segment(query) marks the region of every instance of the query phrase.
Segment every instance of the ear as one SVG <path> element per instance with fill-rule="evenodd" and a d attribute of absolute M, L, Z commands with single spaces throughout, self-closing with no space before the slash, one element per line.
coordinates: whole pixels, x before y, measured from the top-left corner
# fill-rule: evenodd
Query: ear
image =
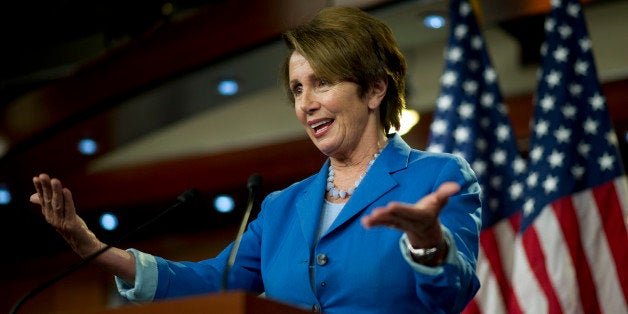
<path fill-rule="evenodd" d="M 386 94 L 387 90 L 388 83 L 387 76 L 378 80 L 373 83 L 368 94 L 368 105 L 369 109 L 373 110 L 379 107 Z"/>

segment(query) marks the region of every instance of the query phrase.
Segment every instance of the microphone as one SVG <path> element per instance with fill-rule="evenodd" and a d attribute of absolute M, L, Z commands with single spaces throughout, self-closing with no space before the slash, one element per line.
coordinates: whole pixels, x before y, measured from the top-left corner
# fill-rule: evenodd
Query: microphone
<path fill-rule="evenodd" d="M 246 209 L 233 245 L 231 249 L 223 275 L 221 287 L 223 291 L 227 289 L 227 283 L 229 274 L 235 262 L 236 257 L 242 237 L 248 223 L 249 217 L 251 213 L 256 193 L 261 189 L 262 183 L 262 176 L 256 173 L 250 176 L 247 183 L 249 194 L 248 200 L 248 204 Z"/>
<path fill-rule="evenodd" d="M 93 260 L 112 247 L 117 245 L 124 240 L 154 222 L 165 214 L 198 197 L 199 193 L 198 190 L 192 188 L 185 191 L 177 197 L 177 202 L 166 209 L 151 219 L 125 235 L 115 241 L 111 244 L 107 245 L 98 251 L 93 253 L 56 276 L 41 284 L 25 294 L 16 302 L 9 313 L 13 314 L 17 312 L 22 305 L 30 298 L 44 290 L 53 284 L 81 268 L 86 264 Z"/>

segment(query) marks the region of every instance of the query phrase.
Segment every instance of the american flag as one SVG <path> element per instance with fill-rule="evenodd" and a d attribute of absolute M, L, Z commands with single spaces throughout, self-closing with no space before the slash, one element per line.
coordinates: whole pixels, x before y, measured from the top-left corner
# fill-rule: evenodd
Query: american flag
<path fill-rule="evenodd" d="M 626 313 L 626 272 L 615 266 L 626 264 L 628 252 L 626 226 L 628 190 L 604 100 L 597 79 L 581 9 L 577 0 L 569 3 L 552 2 L 552 10 L 546 22 L 547 35 L 538 92 L 528 162 L 520 157 L 488 54 L 474 15 L 468 0 L 452 0 L 450 4 L 450 35 L 446 53 L 446 65 L 441 80 L 441 93 L 431 130 L 428 150 L 449 152 L 463 156 L 470 162 L 483 189 L 483 229 L 481 233 L 477 272 L 482 284 L 479 292 L 466 309 L 465 313 L 598 313 Z"/>
<path fill-rule="evenodd" d="M 541 50 L 542 56 L 541 72 L 535 97 L 535 109 L 532 126 L 524 202 L 520 230 L 515 246 L 513 282 L 517 282 L 513 294 L 528 311 L 535 313 L 628 313 L 627 299 L 628 295 L 628 237 L 626 229 L 628 214 L 628 190 L 615 135 L 606 106 L 606 102 L 598 80 L 585 21 L 580 3 L 576 0 L 551 0 L 552 8 L 545 22 L 546 38 Z"/>

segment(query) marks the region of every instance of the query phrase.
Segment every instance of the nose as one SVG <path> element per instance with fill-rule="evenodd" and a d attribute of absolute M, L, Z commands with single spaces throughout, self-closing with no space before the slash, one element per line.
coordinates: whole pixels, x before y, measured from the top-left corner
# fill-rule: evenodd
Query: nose
<path fill-rule="evenodd" d="M 320 103 L 317 98 L 314 92 L 308 89 L 303 89 L 301 97 L 299 97 L 298 101 L 298 105 L 301 110 L 305 113 L 311 113 L 320 108 Z"/>

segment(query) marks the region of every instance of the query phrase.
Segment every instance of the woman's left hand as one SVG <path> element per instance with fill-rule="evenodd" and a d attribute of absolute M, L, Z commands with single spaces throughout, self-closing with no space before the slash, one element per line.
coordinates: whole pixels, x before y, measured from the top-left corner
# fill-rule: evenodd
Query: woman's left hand
<path fill-rule="evenodd" d="M 439 186 L 437 190 L 425 196 L 415 203 L 411 204 L 396 202 L 390 202 L 384 207 L 376 208 L 368 215 L 362 218 L 362 224 L 366 229 L 377 226 L 385 226 L 401 230 L 405 232 L 411 245 L 416 248 L 426 248 L 435 247 L 440 244 L 444 240 L 440 224 L 439 215 L 442 209 L 447 204 L 449 197 L 460 191 L 460 186 L 454 182 L 446 182 Z"/>

